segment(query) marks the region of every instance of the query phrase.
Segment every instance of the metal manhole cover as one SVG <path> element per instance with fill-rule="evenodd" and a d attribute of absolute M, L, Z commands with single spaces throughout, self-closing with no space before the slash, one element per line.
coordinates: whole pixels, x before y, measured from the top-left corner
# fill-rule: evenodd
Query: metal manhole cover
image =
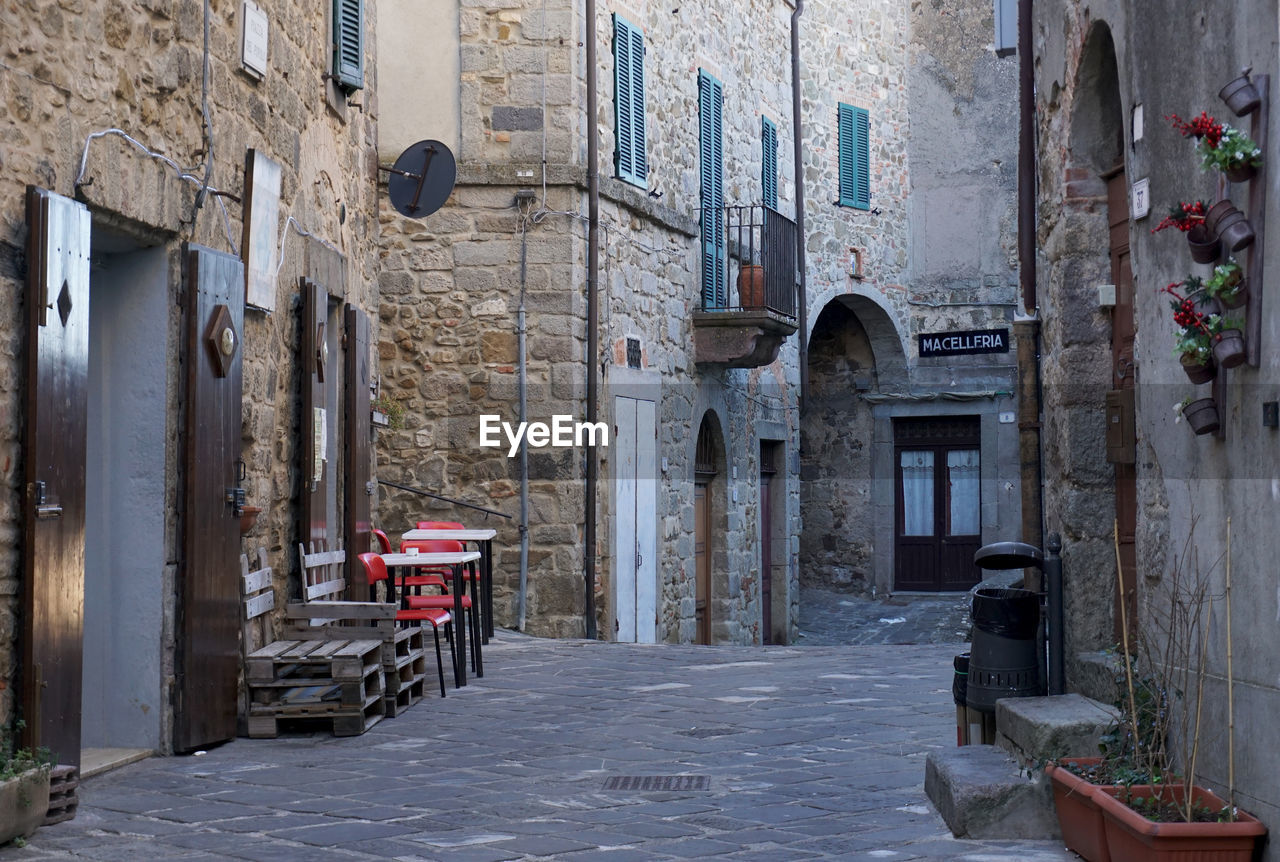
<path fill-rule="evenodd" d="M 685 731 L 678 731 L 677 734 L 700 739 L 710 738 L 735 734 L 741 731 L 733 727 L 705 727 L 703 728 L 695 728 Z"/>
<path fill-rule="evenodd" d="M 613 776 L 606 779 L 603 790 L 654 791 L 697 791 L 710 789 L 710 776 L 690 775 L 672 775 L 670 776 Z"/>

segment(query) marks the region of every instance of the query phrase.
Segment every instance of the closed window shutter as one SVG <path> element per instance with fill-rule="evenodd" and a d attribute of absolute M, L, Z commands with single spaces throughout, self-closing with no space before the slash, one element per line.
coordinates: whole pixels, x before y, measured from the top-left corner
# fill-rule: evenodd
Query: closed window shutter
<path fill-rule="evenodd" d="M 722 119 L 723 89 L 720 81 L 700 70 L 699 75 L 699 165 L 702 238 L 703 247 L 702 298 L 704 308 L 723 308 L 727 303 L 724 242 L 722 225 L 723 217 L 723 160 Z"/>
<path fill-rule="evenodd" d="M 644 43 L 643 34 L 626 20 L 614 14 L 615 101 L 616 137 L 615 167 L 618 178 L 647 188 L 647 171 L 645 117 Z"/>
<path fill-rule="evenodd" d="M 838 151 L 839 205 L 865 209 L 870 209 L 869 162 L 869 116 L 867 110 L 840 103 L 838 107 Z"/>
<path fill-rule="evenodd" d="M 363 32 L 363 0 L 334 0 L 332 29 L 334 38 L 334 77 L 343 88 L 350 90 L 362 89 L 364 82 Z"/>
<path fill-rule="evenodd" d="M 776 125 L 766 117 L 762 117 L 762 177 L 763 203 L 776 211 L 778 207 L 778 195 L 777 132 Z"/>

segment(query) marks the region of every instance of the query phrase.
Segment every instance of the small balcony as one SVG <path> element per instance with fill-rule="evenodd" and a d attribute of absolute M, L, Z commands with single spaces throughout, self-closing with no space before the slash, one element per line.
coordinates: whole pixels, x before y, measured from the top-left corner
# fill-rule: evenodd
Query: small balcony
<path fill-rule="evenodd" d="M 728 367 L 760 367 L 775 361 L 784 340 L 797 331 L 797 248 L 795 223 L 765 205 L 728 206 L 704 212 L 703 266 L 704 274 L 702 295 L 693 316 L 696 363 Z"/>

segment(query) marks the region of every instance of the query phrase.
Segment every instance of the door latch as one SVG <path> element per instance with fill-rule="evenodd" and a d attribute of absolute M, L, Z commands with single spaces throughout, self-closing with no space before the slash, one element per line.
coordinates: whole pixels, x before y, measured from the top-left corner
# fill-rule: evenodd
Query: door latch
<path fill-rule="evenodd" d="M 63 511 L 60 505 L 46 504 L 47 486 L 45 481 L 35 481 L 34 486 L 34 494 L 35 516 L 37 520 L 55 519 L 61 517 Z"/>
<path fill-rule="evenodd" d="M 635 566 L 638 571 L 643 565 L 643 561 L 644 559 L 641 553 L 637 552 Z"/>
<path fill-rule="evenodd" d="M 225 501 L 233 506 L 234 515 L 239 518 L 243 513 L 243 509 L 246 503 L 247 496 L 245 488 L 239 487 L 226 488 L 226 494 Z"/>

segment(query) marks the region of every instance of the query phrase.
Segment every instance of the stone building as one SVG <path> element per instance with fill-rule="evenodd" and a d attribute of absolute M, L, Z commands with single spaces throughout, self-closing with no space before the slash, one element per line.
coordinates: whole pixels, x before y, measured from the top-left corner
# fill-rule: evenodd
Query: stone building
<path fill-rule="evenodd" d="M 1280 702 L 1276 620 L 1280 618 L 1272 569 L 1276 549 L 1271 540 L 1278 473 L 1275 452 L 1277 354 L 1270 340 L 1280 318 L 1265 296 L 1264 263 L 1275 263 L 1277 244 L 1264 227 L 1278 223 L 1274 136 L 1277 12 L 1274 2 L 1244 2 L 1201 12 L 1177 3 L 1057 2 L 1036 5 L 1035 26 L 1039 183 L 1037 300 L 1043 329 L 1045 528 L 1062 534 L 1066 597 L 1067 687 L 1110 699 L 1099 682 L 1097 651 L 1121 641 L 1116 558 L 1124 576 L 1128 620 L 1141 643 L 1168 644 L 1168 613 L 1180 607 L 1209 621 L 1197 779 L 1223 789 L 1234 770 L 1236 803 L 1276 829 L 1280 816 L 1274 773 L 1278 755 L 1266 732 Z M 1250 285 L 1247 304 L 1228 313 L 1243 328 L 1247 360 L 1237 367 L 1219 367 L 1212 383 L 1192 384 L 1172 351 L 1176 329 L 1163 286 L 1209 275 L 1211 265 L 1194 263 L 1183 233 L 1154 229 L 1179 202 L 1225 200 L 1240 208 L 1256 230 L 1253 245 L 1221 253 L 1238 261 Z M 1194 140 L 1184 138 L 1167 118 L 1199 116 L 1201 110 L 1249 135 L 1263 150 L 1262 170 L 1250 180 L 1230 181 L 1217 170 L 1204 170 Z M 1255 83 L 1271 82 L 1255 112 L 1239 117 L 1219 98 L 1219 91 L 1249 66 Z M 1212 398 L 1220 428 L 1197 435 L 1174 409 L 1186 399 Z M 1183 668 L 1201 666 L 1185 631 L 1172 637 Z M 1228 694 L 1234 694 L 1235 765 L 1228 746 Z M 1207 591 L 1203 605 L 1186 606 L 1186 594 L 1199 585 Z M 1233 573 L 1234 609 L 1227 602 L 1227 570 Z M 1234 663 L 1227 643 L 1228 621 L 1233 615 Z M 1143 666 L 1147 674 L 1162 669 L 1157 661 Z"/>
<path fill-rule="evenodd" d="M 377 223 L 373 87 L 359 89 L 372 44 L 372 2 L 327 4 L 127 0 L 106 4 L 25 0 L 0 7 L 0 226 L 0 289 L 12 313 L 0 327 L 6 346 L 0 364 L 3 529 L 0 533 L 0 722 L 24 717 L 28 742 L 47 745 L 62 763 L 80 763 L 82 749 L 189 750 L 236 734 L 239 554 L 265 545 L 280 589 L 287 589 L 299 540 L 368 542 L 369 394 Z M 242 505 L 262 509 L 256 525 L 241 539 Z"/>
<path fill-rule="evenodd" d="M 379 157 L 385 167 L 416 140 L 440 140 L 457 155 L 457 190 L 442 211 L 412 220 L 383 205 L 379 344 L 381 391 L 406 406 L 406 427 L 378 437 L 380 475 L 404 485 L 494 508 L 513 518 L 501 522 L 500 619 L 538 633 L 647 641 L 763 643 L 795 640 L 801 577 L 866 590 L 966 588 L 977 574 L 943 538 L 954 515 L 967 543 L 1009 536 L 1017 522 L 1012 355 L 1002 352 L 919 359 L 916 336 L 934 335 L 970 354 L 974 332 L 997 332 L 993 349 L 1006 350 L 1017 270 L 1012 260 L 1015 62 L 995 55 L 991 4 L 965 1 L 931 9 L 876 2 L 855 15 L 837 2 L 810 2 L 798 17 L 803 188 L 797 188 L 790 46 L 794 7 L 785 2 L 715 2 L 666 8 L 643 1 L 598 4 L 595 22 L 566 0 L 472 4 L 435 0 L 418 16 L 392 1 L 381 3 Z M 517 450 L 479 446 L 481 416 L 540 421 L 587 418 L 588 361 L 599 363 L 598 413 L 615 436 L 608 447 L 528 448 L 526 469 Z M 598 355 L 588 357 L 590 135 L 599 141 Z M 399 490 L 379 500 L 388 525 L 460 510 Z M 899 542 L 898 461 L 908 453 L 921 461 L 911 481 L 915 544 Z M 803 267 L 778 256 L 797 218 L 798 191 L 804 194 Z M 745 299 L 736 276 L 763 263 L 766 302 Z M 519 556 L 521 493 L 527 494 L 528 562 L 522 577 Z M 927 577 L 895 576 L 906 547 Z M 590 511 L 598 521 L 592 559 L 584 559 Z M 584 494 L 593 461 L 600 479 L 590 504 Z M 591 70 L 584 41 L 592 31 L 597 62 Z M 803 294 L 785 274 L 802 268 Z M 583 577 L 595 574 L 589 611 Z"/>

